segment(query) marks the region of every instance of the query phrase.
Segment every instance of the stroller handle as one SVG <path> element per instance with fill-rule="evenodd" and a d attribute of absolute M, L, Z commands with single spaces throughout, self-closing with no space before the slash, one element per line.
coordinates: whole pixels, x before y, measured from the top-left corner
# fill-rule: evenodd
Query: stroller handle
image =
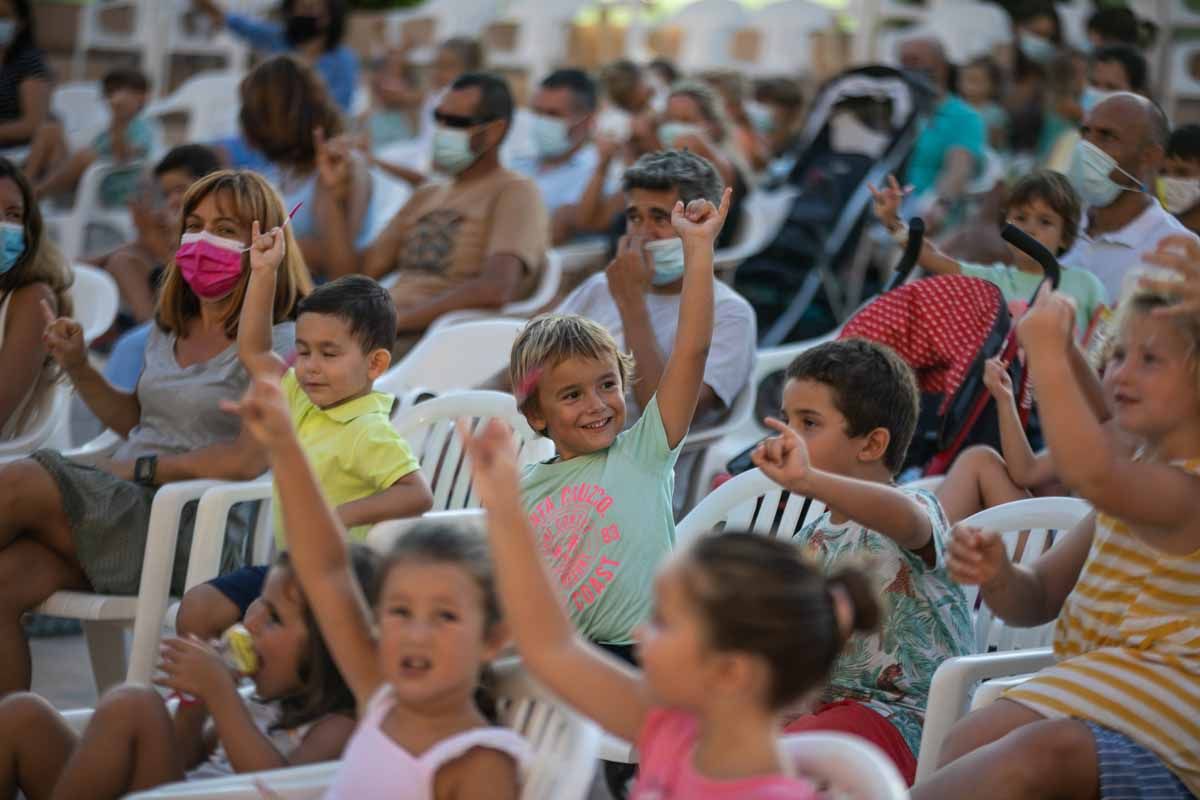
<path fill-rule="evenodd" d="M 908 224 L 908 238 L 901 258 L 896 266 L 892 277 L 883 291 L 889 291 L 903 284 L 916 264 L 922 247 L 925 229 L 925 225 L 921 217 L 912 217 Z"/>
<path fill-rule="evenodd" d="M 1001 232 L 1002 238 L 1018 249 L 1029 255 L 1043 267 L 1045 274 L 1050 281 L 1052 288 L 1058 290 L 1061 278 L 1061 268 L 1056 258 L 1047 248 L 1013 224 L 1009 223 L 1005 225 Z"/>

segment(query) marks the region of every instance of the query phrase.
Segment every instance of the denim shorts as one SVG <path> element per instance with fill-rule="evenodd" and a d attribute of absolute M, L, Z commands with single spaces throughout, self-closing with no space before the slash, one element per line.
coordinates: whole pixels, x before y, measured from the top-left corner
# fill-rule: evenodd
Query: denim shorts
<path fill-rule="evenodd" d="M 268 565 L 243 567 L 210 580 L 208 584 L 219 591 L 239 608 L 239 619 L 244 617 L 249 605 L 261 595 L 267 574 L 270 568 Z"/>

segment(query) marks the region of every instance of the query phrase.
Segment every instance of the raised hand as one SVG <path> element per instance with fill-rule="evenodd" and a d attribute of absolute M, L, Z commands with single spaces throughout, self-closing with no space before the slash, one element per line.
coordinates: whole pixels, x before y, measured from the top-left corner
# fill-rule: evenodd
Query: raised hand
<path fill-rule="evenodd" d="M 285 252 L 285 238 L 282 228 L 277 226 L 264 233 L 261 232 L 259 220 L 255 220 L 252 224 L 252 229 L 250 253 L 250 267 L 252 272 L 267 272 L 274 273 L 283 259 Z"/>
<path fill-rule="evenodd" d="M 1152 313 L 1158 316 L 1169 316 L 1200 313 L 1200 243 L 1192 236 L 1179 234 L 1166 237 L 1159 241 L 1154 251 L 1143 256 L 1144 261 L 1173 271 L 1179 279 L 1143 277 L 1139 279 L 1138 287 L 1146 290 L 1178 297 L 1180 301 L 1173 305 L 1154 309 Z"/>
<path fill-rule="evenodd" d="M 42 300 L 40 304 L 46 326 L 43 336 L 43 340 L 51 356 L 69 376 L 87 364 L 86 346 L 83 336 L 83 327 L 73 319 L 57 316 L 46 301 Z"/>
<path fill-rule="evenodd" d="M 351 148 L 348 142 L 341 137 L 327 141 L 323 128 L 317 128 L 313 131 L 316 167 L 321 184 L 337 198 L 343 198 L 349 191 L 351 179 Z"/>
<path fill-rule="evenodd" d="M 894 175 L 889 174 L 886 186 L 878 189 L 868 182 L 868 187 L 872 195 L 874 203 L 874 212 L 877 218 L 891 230 L 900 224 L 899 210 L 905 196 L 912 191 L 911 187 L 901 187 Z"/>
<path fill-rule="evenodd" d="M 154 679 L 154 683 L 200 700 L 211 700 L 220 693 L 236 691 L 236 680 L 218 651 L 211 645 L 194 636 L 187 638 L 172 637 L 163 640 L 160 650 L 162 659 L 158 668 L 162 675 Z"/>
<path fill-rule="evenodd" d="M 767 439 L 759 443 L 751 455 L 752 462 L 769 478 L 776 483 L 786 488 L 797 490 L 804 486 L 811 473 L 811 464 L 805 442 L 797 433 L 780 420 L 767 417 L 764 421 L 767 426 L 778 431 L 779 435 Z"/>
<path fill-rule="evenodd" d="M 998 357 L 994 357 L 987 360 L 984 367 L 983 382 L 992 397 L 999 401 L 1005 399 L 1013 399 L 1013 385 L 1005 363 Z"/>
<path fill-rule="evenodd" d="M 457 431 L 470 459 L 475 493 L 479 496 L 483 506 L 491 512 L 510 511 L 515 507 L 520 508 L 521 498 L 517 460 L 517 449 L 512 430 L 503 420 L 493 418 L 483 423 L 472 433 L 468 424 L 464 419 L 456 422 Z"/>
<path fill-rule="evenodd" d="M 690 243 L 698 243 L 712 245 L 720 231 L 728 215 L 731 201 L 732 189 L 726 186 L 719 209 L 706 199 L 694 199 L 685 208 L 683 201 L 677 201 L 671 216 L 672 225 L 684 242 L 685 246 Z"/>
<path fill-rule="evenodd" d="M 1018 340 L 1027 353 L 1052 350 L 1059 352 L 1072 345 L 1075 328 L 1075 302 L 1067 295 L 1052 290 L 1049 283 L 1045 283 L 1039 291 L 1034 303 L 1022 317 L 1017 328 Z"/>
<path fill-rule="evenodd" d="M 279 381 L 287 369 L 282 359 L 272 351 L 245 356 L 252 381 L 240 401 L 221 400 L 220 408 L 226 412 L 239 416 L 251 435 L 268 449 L 293 433 L 291 415 Z"/>
<path fill-rule="evenodd" d="M 947 566 L 950 576 L 959 584 L 983 586 L 990 583 L 998 577 L 1010 560 L 1000 535 L 996 532 L 959 524 L 952 530 L 947 553 Z"/>

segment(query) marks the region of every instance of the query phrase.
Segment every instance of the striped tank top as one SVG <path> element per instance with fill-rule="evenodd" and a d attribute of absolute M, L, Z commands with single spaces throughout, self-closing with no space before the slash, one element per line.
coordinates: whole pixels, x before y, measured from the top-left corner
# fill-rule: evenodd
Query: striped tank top
<path fill-rule="evenodd" d="M 1094 540 L 1078 581 L 1065 602 L 1057 622 L 1054 642 L 1055 664 L 1004 695 L 1046 717 L 1085 719 L 1122 733 L 1157 755 L 1193 793 L 1200 795 L 1200 549 L 1185 556 L 1166 555 L 1142 541 L 1120 520 L 1098 513 Z M 1180 464 L 1189 472 L 1200 473 L 1200 459 Z"/>

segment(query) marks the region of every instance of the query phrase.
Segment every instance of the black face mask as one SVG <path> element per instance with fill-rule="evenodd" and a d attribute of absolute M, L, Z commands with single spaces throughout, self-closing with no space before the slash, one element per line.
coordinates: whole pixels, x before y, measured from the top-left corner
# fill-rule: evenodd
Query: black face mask
<path fill-rule="evenodd" d="M 313 16 L 291 16 L 286 20 L 285 31 L 285 37 L 290 44 L 295 45 L 306 43 L 323 34 L 318 25 L 318 19 Z"/>

